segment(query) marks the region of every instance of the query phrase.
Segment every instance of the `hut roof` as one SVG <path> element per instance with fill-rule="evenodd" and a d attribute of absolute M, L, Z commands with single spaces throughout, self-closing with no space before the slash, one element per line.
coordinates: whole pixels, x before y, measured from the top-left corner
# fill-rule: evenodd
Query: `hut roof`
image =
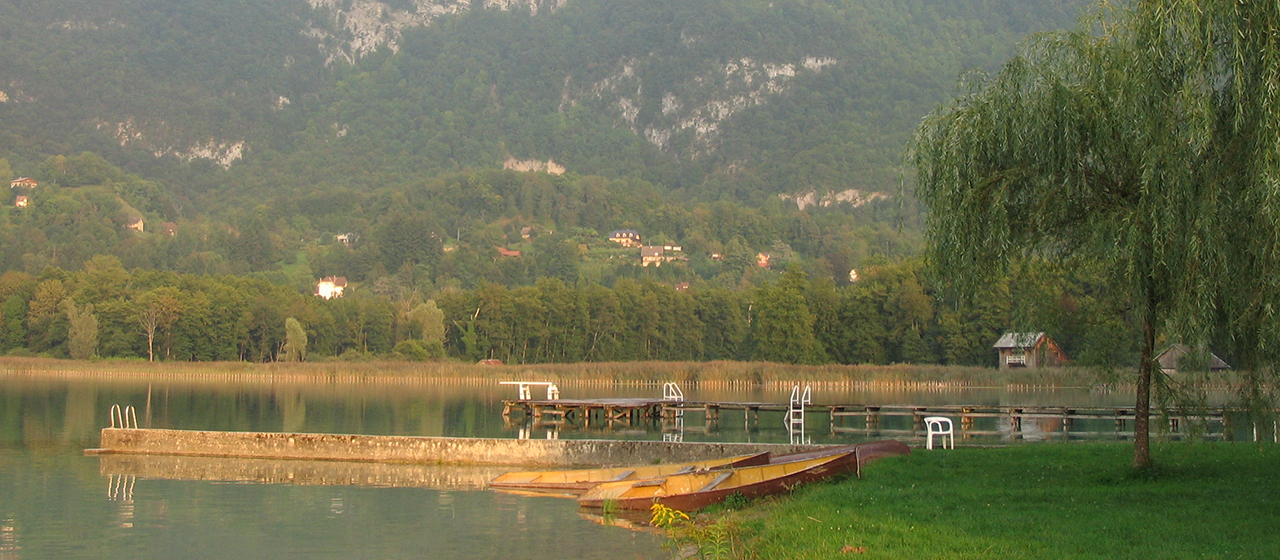
<path fill-rule="evenodd" d="M 1177 370 L 1179 361 L 1187 354 L 1192 351 L 1188 346 L 1180 344 L 1174 344 L 1156 357 L 1156 359 L 1162 370 Z M 1208 367 L 1210 371 L 1217 371 L 1230 369 L 1229 365 L 1219 357 L 1211 352 L 1209 352 Z"/>
<path fill-rule="evenodd" d="M 993 346 L 993 348 L 1002 349 L 1032 348 L 1038 345 L 1045 336 L 1044 332 L 1028 333 L 1019 333 L 1009 332 L 1002 335 Z"/>

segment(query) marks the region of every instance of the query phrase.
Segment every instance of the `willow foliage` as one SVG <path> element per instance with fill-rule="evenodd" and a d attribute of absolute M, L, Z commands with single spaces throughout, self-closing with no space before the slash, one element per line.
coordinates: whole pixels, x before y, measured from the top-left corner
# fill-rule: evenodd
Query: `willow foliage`
<path fill-rule="evenodd" d="M 1145 409 L 1157 338 L 1227 346 L 1241 368 L 1265 368 L 1280 349 L 1280 327 L 1274 313 L 1280 296 L 1280 95 L 1280 4 L 1273 2 L 1198 2 L 1186 0 L 1149 0 L 1124 3 L 1099 2 L 1075 31 L 1034 35 L 995 77 L 972 77 L 967 93 L 928 116 L 917 131 L 908 156 L 918 172 L 918 194 L 929 207 L 927 226 L 931 263 L 964 292 L 1005 271 L 1010 261 L 1027 255 L 1097 260 L 1110 270 L 1110 285 L 1124 295 L 1144 325 L 1143 360 L 1139 382 L 1139 411 Z M 1138 447 L 1145 447 L 1145 434 L 1138 434 Z"/>

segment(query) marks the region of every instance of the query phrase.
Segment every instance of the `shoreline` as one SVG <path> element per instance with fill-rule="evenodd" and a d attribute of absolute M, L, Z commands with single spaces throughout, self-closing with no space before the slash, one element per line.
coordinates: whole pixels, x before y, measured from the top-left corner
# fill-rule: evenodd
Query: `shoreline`
<path fill-rule="evenodd" d="M 101 380 L 271 384 L 405 384 L 478 385 L 508 380 L 551 381 L 563 386 L 658 386 L 671 381 L 687 387 L 728 388 L 773 388 L 804 384 L 819 389 L 856 389 L 934 391 L 997 389 L 1020 391 L 1075 389 L 1109 392 L 1126 391 L 1130 384 L 1103 384 L 1095 371 L 1079 368 L 1056 368 L 1048 370 L 1014 371 L 965 366 L 865 365 L 837 365 L 805 366 L 760 362 L 631 362 L 515 365 L 484 365 L 447 362 L 316 362 L 288 363 L 206 362 L 146 362 L 127 360 L 80 361 L 43 358 L 0 357 L 0 378 L 61 379 L 97 379 Z"/>
<path fill-rule="evenodd" d="M 501 381 L 551 381 L 566 387 L 614 386 L 629 387 L 659 387 L 670 381 L 684 386 L 719 389 L 788 388 L 799 383 L 819 389 L 946 392 L 960 390 L 995 389 L 1018 392 L 1078 390 L 1107 393 L 1128 393 L 1135 388 L 1120 372 L 1106 373 L 1083 367 L 1062 367 L 1033 370 L 1000 370 L 982 367 L 898 364 L 888 365 L 797 365 L 766 362 L 666 362 L 662 361 L 489 365 L 448 362 L 369 361 L 365 362 L 148 362 L 136 360 L 73 360 L 25 357 L 0 357 L 0 380 L 18 378 L 63 380 L 167 381 L 216 384 L 233 383 L 283 385 L 297 384 L 416 385 L 480 385 Z M 1231 383 L 1218 382 L 1201 386 L 1208 391 L 1229 391 L 1237 388 Z"/>

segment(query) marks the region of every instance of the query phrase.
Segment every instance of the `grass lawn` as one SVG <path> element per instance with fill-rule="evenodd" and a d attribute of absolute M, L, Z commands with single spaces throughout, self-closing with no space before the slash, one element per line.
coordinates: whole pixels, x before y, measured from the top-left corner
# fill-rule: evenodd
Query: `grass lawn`
<path fill-rule="evenodd" d="M 960 448 L 953 451 L 916 451 L 910 456 L 885 459 L 864 469 L 864 478 L 816 485 L 797 491 L 792 498 L 749 508 L 739 521 L 743 532 L 736 549 L 740 556 L 763 559 L 966 559 L 970 558 L 1085 559 L 1140 559 L 1226 558 L 1280 559 L 1280 445 L 1245 443 L 1188 443 L 1155 445 L 1152 452 L 1158 468 L 1142 476 L 1129 469 L 1132 447 L 1118 444 L 1027 444 L 1001 448 Z"/>

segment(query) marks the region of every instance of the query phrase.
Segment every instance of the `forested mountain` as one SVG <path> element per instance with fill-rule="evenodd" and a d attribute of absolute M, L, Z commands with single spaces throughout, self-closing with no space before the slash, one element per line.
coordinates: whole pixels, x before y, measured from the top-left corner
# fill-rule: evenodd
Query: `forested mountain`
<path fill-rule="evenodd" d="M 715 0 L 308 0 L 5 0 L 0 7 L 0 93 L 6 158 L 35 165 L 46 156 L 92 150 L 141 175 L 158 175 L 176 161 L 200 159 L 234 170 L 205 180 L 223 188 L 234 184 L 254 193 L 411 185 L 444 172 L 501 167 L 506 159 L 554 161 L 574 173 L 638 178 L 705 198 L 757 199 L 764 194 L 893 189 L 905 140 L 920 118 L 954 92 L 955 79 L 967 68 L 993 68 L 1009 56 L 1018 40 L 1036 30 L 1069 26 L 1079 14 L 1080 0 L 719 1 Z M 205 195 L 190 184 L 173 184 L 187 196 Z"/>
<path fill-rule="evenodd" d="M 447 315 L 445 350 L 451 355 L 525 360 L 758 358 L 791 361 L 933 361 L 974 364 L 987 360 L 983 337 L 1011 321 L 1009 295 L 967 330 L 957 320 L 967 311 L 936 299 L 910 259 L 919 249 L 918 215 L 912 200 L 899 200 L 900 163 L 907 138 L 922 116 L 956 93 L 957 78 L 968 69 L 995 69 L 1028 33 L 1072 25 L 1084 0 L 384 0 L 0 0 L 0 180 L 31 176 L 39 186 L 13 189 L 0 214 L 0 271 L 10 271 L 0 313 L 2 350 L 69 354 L 68 322 L 93 310 L 104 329 L 99 355 L 140 355 L 137 313 L 152 307 L 146 295 L 169 281 L 193 331 L 230 328 L 217 350 L 165 351 L 175 359 L 275 359 L 286 316 L 299 316 L 322 354 L 387 353 L 414 331 L 400 314 L 434 297 Z M 758 354 L 769 334 L 755 314 L 792 309 L 790 333 L 809 332 L 810 348 L 790 357 Z M 514 334 L 476 310 L 510 299 L 542 314 L 542 331 Z M 672 247 L 662 267 L 641 267 L 640 253 L 605 239 L 616 229 L 636 229 L 648 245 Z M 617 328 L 672 333 L 662 320 L 688 331 L 677 340 L 631 348 Z M 350 280 L 347 302 L 325 303 L 307 295 L 324 275 Z M 90 259 L 97 264 L 123 285 L 112 295 L 94 292 Z M 568 327 L 556 321 L 622 321 L 607 331 Z M 1083 284 L 1057 277 L 1048 291 L 1062 296 Z M 1069 325 L 1066 345 L 1086 340 L 1080 325 Z M 854 268 L 877 281 L 848 286 Z M 240 295 L 220 312 L 212 302 L 232 292 Z M 588 335 L 613 337 L 614 345 L 583 342 Z"/>

